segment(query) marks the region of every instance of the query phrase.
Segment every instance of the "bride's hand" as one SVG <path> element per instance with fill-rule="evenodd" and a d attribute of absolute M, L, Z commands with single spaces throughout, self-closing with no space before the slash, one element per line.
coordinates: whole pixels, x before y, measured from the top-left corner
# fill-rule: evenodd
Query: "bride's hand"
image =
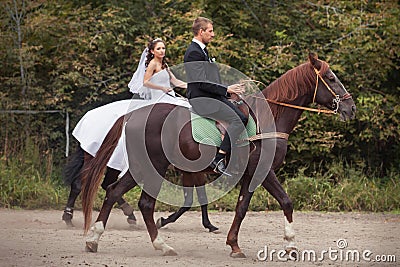
<path fill-rule="evenodd" d="M 165 87 L 162 89 L 164 93 L 167 93 L 173 90 L 173 89 L 169 87 Z"/>

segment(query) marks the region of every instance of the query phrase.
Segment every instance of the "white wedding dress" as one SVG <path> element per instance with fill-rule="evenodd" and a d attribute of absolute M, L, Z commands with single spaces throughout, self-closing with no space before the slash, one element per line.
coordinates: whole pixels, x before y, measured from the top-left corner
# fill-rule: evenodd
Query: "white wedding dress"
<path fill-rule="evenodd" d="M 169 103 L 190 108 L 189 102 L 182 98 L 176 97 L 173 91 L 168 92 L 168 95 L 161 90 L 153 89 L 148 89 L 152 98 L 144 100 L 137 99 L 117 101 L 94 109 L 87 112 L 78 123 L 74 129 L 72 134 L 79 142 L 82 149 L 91 155 L 95 156 L 103 141 L 109 131 L 117 120 L 117 119 L 134 110 L 157 103 Z M 109 161 L 107 166 L 125 172 L 128 168 L 128 161 L 125 146 L 125 133 L 123 128 L 120 140 Z M 165 69 L 155 74 L 154 74 L 150 80 L 154 84 L 166 87 L 170 87 L 170 77 L 168 71 Z"/>

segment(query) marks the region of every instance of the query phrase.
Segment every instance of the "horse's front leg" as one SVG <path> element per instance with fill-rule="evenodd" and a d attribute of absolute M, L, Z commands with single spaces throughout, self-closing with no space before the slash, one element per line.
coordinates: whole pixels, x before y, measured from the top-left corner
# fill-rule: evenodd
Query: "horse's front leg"
<path fill-rule="evenodd" d="M 288 242 L 285 248 L 288 253 L 293 250 L 297 250 L 295 243 L 295 232 L 293 228 L 293 205 L 291 200 L 276 177 L 276 176 L 273 170 L 270 170 L 266 179 L 263 181 L 262 186 L 277 200 L 281 207 L 284 213 L 285 218 L 284 239 Z"/>
<path fill-rule="evenodd" d="M 127 217 L 127 222 L 132 225 L 136 225 L 136 218 L 133 213 L 133 209 L 122 197 L 117 200 L 117 202 L 119 206 Z M 101 186 L 104 190 L 107 190 L 107 187 L 113 183 L 117 181 L 120 171 L 109 167 L 107 167 L 105 175 L 105 177 Z"/>
<path fill-rule="evenodd" d="M 154 221 L 154 210 L 156 199 L 148 194 L 143 190 L 138 204 L 152 242 L 153 246 L 156 250 L 162 250 L 164 256 L 173 256 L 178 255 L 173 248 L 166 244 L 159 234 L 158 230 Z"/>
<path fill-rule="evenodd" d="M 202 218 L 202 222 L 203 226 L 209 230 L 209 232 L 216 233 L 220 233 L 219 228 L 213 225 L 210 220 L 208 214 L 208 200 L 205 188 L 204 186 L 199 186 L 201 187 L 196 187 L 197 194 L 199 202 L 201 206 Z"/>
<path fill-rule="evenodd" d="M 240 227 L 242 222 L 245 217 L 253 192 L 249 192 L 249 183 L 251 178 L 246 174 L 245 175 L 242 179 L 243 179 L 242 187 L 241 188 L 236 207 L 234 220 L 228 233 L 226 244 L 230 246 L 232 250 L 229 256 L 236 258 L 246 258 L 245 254 L 241 250 L 238 245 L 238 236 Z"/>
<path fill-rule="evenodd" d="M 89 252 L 97 252 L 99 239 L 103 233 L 108 219 L 113 206 L 118 199 L 124 194 L 137 185 L 135 181 L 132 177 L 128 171 L 121 179 L 114 183 L 108 186 L 101 210 L 96 221 L 92 227 L 90 233 L 86 239 L 86 246 L 85 250 Z"/>
<path fill-rule="evenodd" d="M 156 225 L 158 229 L 159 229 L 170 223 L 176 222 L 176 220 L 180 218 L 186 211 L 190 210 L 191 207 L 193 203 L 193 187 L 185 187 L 183 188 L 184 194 L 184 205 L 177 211 L 170 215 L 166 218 L 160 217 L 157 221 Z"/>
<path fill-rule="evenodd" d="M 134 214 L 134 210 L 132 206 L 130 206 L 128 202 L 123 198 L 122 197 L 118 200 L 117 201 L 118 205 L 126 216 L 127 216 L 127 220 L 128 224 L 132 225 L 136 225 L 137 224 L 137 220 Z"/>

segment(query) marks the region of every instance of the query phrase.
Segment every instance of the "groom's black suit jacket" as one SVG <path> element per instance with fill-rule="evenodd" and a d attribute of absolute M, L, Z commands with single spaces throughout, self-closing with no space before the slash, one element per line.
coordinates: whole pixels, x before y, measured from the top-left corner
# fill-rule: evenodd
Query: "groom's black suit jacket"
<path fill-rule="evenodd" d="M 217 102 L 228 102 L 227 95 L 227 86 L 221 84 L 219 71 L 216 63 L 210 63 L 209 57 L 203 49 L 202 50 L 198 43 L 192 42 L 189 46 L 185 53 L 184 58 L 185 67 L 188 85 L 187 88 L 187 96 L 194 110 L 201 115 L 205 115 L 217 112 L 220 108 L 220 104 Z M 211 98 L 219 101 L 214 101 L 205 99 L 203 98 Z M 202 100 L 198 97 L 203 97 Z"/>

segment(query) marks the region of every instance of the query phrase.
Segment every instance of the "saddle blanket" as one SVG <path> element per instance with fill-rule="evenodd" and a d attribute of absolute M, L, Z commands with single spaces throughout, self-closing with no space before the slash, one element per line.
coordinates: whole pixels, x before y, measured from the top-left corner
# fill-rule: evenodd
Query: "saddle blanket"
<path fill-rule="evenodd" d="M 213 146 L 220 147 L 222 141 L 221 137 L 221 133 L 216 126 L 216 122 L 214 120 L 202 117 L 192 112 L 191 113 L 192 134 L 195 141 L 199 143 Z M 256 124 L 253 118 L 250 115 L 249 118 L 248 123 L 246 127 L 246 133 L 245 131 L 240 135 L 239 140 L 243 140 L 256 134 Z M 239 146 L 243 146 L 248 145 L 248 141 L 243 142 L 239 142 Z"/>

